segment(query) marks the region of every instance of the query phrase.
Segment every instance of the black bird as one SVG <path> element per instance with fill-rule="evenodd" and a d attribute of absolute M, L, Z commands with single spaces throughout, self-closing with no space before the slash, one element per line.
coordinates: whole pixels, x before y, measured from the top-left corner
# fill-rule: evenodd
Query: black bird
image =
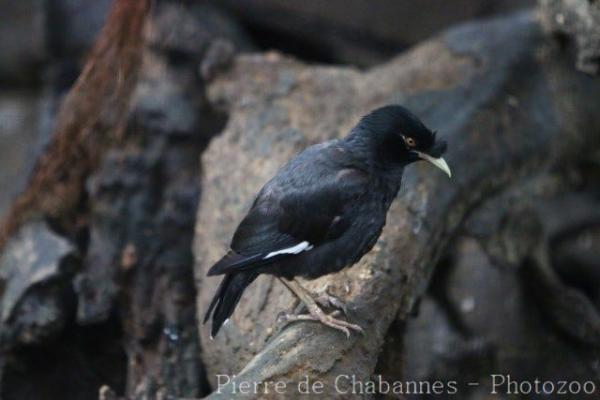
<path fill-rule="evenodd" d="M 410 110 L 398 105 L 390 105 L 377 109 L 363 117 L 345 138 L 333 140 L 308 147 L 285 165 L 259 192 L 251 208 L 234 233 L 229 252 L 208 271 L 208 276 L 225 275 L 208 309 L 204 322 L 212 317 L 211 337 L 215 335 L 233 312 L 245 289 L 261 273 L 276 275 L 306 306 L 310 314 L 291 317 L 295 320 L 315 320 L 350 335 L 350 330 L 363 331 L 359 326 L 334 317 L 340 312 L 327 314 L 320 308 L 314 297 L 294 279 L 299 276 L 312 279 L 338 271 L 359 261 L 375 244 L 385 224 L 387 212 L 400 187 L 404 166 L 419 160 L 426 160 L 451 175 L 449 167 L 441 156 L 446 151 L 446 142 L 436 139 L 436 133 L 431 131 Z M 325 302 L 343 309 L 343 303 L 329 295 Z"/>

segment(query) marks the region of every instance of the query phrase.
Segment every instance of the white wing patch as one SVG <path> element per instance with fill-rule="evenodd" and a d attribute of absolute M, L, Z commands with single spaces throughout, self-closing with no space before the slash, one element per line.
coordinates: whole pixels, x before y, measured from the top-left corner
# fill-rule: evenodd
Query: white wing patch
<path fill-rule="evenodd" d="M 298 254 L 303 251 L 307 251 L 313 248 L 314 246 L 309 243 L 310 242 L 304 241 L 292 247 L 291 247 L 283 249 L 268 253 L 263 259 L 267 259 L 281 254 Z"/>

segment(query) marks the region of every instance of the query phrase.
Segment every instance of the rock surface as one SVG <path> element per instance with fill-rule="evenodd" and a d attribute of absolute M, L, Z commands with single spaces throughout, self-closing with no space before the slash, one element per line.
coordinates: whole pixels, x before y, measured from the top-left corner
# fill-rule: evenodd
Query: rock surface
<path fill-rule="evenodd" d="M 74 280 L 78 299 L 77 322 L 86 325 L 106 321 L 118 308 L 124 330 L 124 346 L 129 359 L 127 375 L 129 380 L 127 396 L 131 398 L 145 398 L 160 392 L 178 396 L 197 397 L 204 393 L 197 335 L 194 323 L 195 316 L 191 245 L 194 229 L 194 215 L 200 195 L 198 157 L 210 137 L 224 125 L 225 116 L 213 110 L 206 101 L 203 90 L 204 83 L 197 69 L 216 34 L 197 22 L 186 7 L 162 2 L 154 11 L 153 18 L 147 24 L 144 37 L 145 42 L 139 79 L 132 97 L 123 144 L 109 149 L 99 169 L 92 174 L 87 183 L 90 208 L 90 243 L 80 272 Z M 173 52 L 180 56 L 176 59 L 169 57 Z"/>
<path fill-rule="evenodd" d="M 16 2 L 8 0 L 0 0 L 0 15 L 2 15 L 2 22 L 0 26 L 0 82 L 15 81 L 32 83 L 35 79 L 35 72 L 46 59 L 48 55 L 45 40 L 45 33 L 46 16 L 44 3 L 36 0 L 27 0 Z"/>
<path fill-rule="evenodd" d="M 573 40 L 576 46 L 577 55 L 576 60 L 577 68 L 589 74 L 598 76 L 600 73 L 600 2 L 589 0 L 539 0 L 541 13 L 545 27 L 551 31 L 565 35 Z"/>
<path fill-rule="evenodd" d="M 1 266 L 6 274 L 0 277 L 7 290 L 0 293 L 5 310 L 17 309 L 11 325 L 4 323 L 2 349 L 6 354 L 0 397 L 85 399 L 105 384 L 119 396 L 138 399 L 159 396 L 199 397 L 206 391 L 195 321 L 195 290 L 193 281 L 191 245 L 199 193 L 199 155 L 211 136 L 223 127 L 227 116 L 211 108 L 204 91 L 206 80 L 230 61 L 235 47 L 242 48 L 249 43 L 238 28 L 223 14 L 211 7 L 168 1 L 150 2 L 134 0 L 117 0 L 80 76 L 62 104 L 51 137 L 20 197 L 34 200 L 14 203 L 8 219 L 17 215 L 15 203 L 20 204 L 26 215 L 12 227 L 26 226 L 32 216 L 48 219 L 54 235 L 70 245 L 78 256 L 67 271 L 53 271 L 52 286 L 22 279 L 14 271 L 28 272 L 27 266 L 13 256 Z M 76 13 L 80 18 L 63 29 L 80 33 L 64 38 L 57 34 L 56 53 L 67 57 L 78 51 L 95 24 L 82 24 L 88 15 L 77 0 L 66 0 L 54 5 L 64 14 Z M 6 142 L 18 133 L 19 128 L 30 128 L 18 113 L 3 115 L 0 107 L 0 121 L 7 125 Z M 39 358 L 53 360 L 62 352 L 68 353 L 54 363 L 58 372 L 39 369 Z M 29 321 L 34 338 L 20 341 L 19 328 Z M 51 73 L 52 83 L 64 91 L 61 67 Z M 16 233 L 9 240 L 22 247 L 32 244 Z M 39 262 L 55 266 L 52 254 L 44 253 Z M 51 390 L 46 383 L 56 379 L 66 385 Z M 39 207 L 39 202 L 51 201 L 53 212 Z M 29 140 L 21 146 L 37 156 Z M 22 382 L 29 375 L 33 384 L 23 388 Z M 80 369 L 89 372 L 74 380 Z M 48 91 L 58 99 L 57 87 Z M 11 180 L 10 170 L 0 178 Z M 19 346 L 35 342 L 38 347 Z M 46 231 L 36 225 L 40 235 Z"/>
<path fill-rule="evenodd" d="M 4 215 L 15 196 L 24 186 L 33 166 L 31 160 L 35 158 L 35 145 L 38 140 L 39 125 L 38 116 L 41 110 L 41 103 L 38 91 L 23 89 L 4 90 L 0 96 L 0 158 L 1 162 L 0 175 L 0 216 Z"/>
<path fill-rule="evenodd" d="M 63 307 L 63 294 L 61 288 L 64 277 L 73 273 L 68 269 L 69 256 L 74 257 L 75 249 L 69 242 L 49 229 L 44 222 L 35 222 L 24 226 L 8 244 L 0 259 L 0 281 L 3 285 L 0 321 L 0 349 L 18 344 L 30 344 L 39 343 L 61 329 L 68 318 Z"/>
<path fill-rule="evenodd" d="M 294 384 L 306 376 L 325 381 L 327 396 L 340 396 L 331 382 L 339 374 L 356 374 L 357 379 L 368 379 L 373 371 L 386 331 L 396 316 L 403 322 L 423 292 L 436 260 L 467 213 L 476 203 L 528 171 L 570 157 L 592 139 L 600 124 L 592 105 L 600 94 L 600 85 L 571 70 L 559 50 L 545 39 L 536 20 L 529 14 L 472 24 L 453 29 L 382 66 L 363 73 L 351 68 L 310 67 L 275 54 L 239 57 L 231 70 L 209 88 L 211 101 L 228 108 L 231 117 L 223 134 L 213 141 L 204 155 L 203 196 L 198 216 L 195 246 L 199 320 L 203 316 L 219 279 L 205 277 L 206 271 L 226 250 L 233 231 L 259 189 L 280 165 L 305 146 L 345 134 L 361 115 L 378 106 L 392 102 L 406 104 L 449 141 L 448 161 L 455 173 L 451 181 L 423 164 L 408 168 L 401 191 L 388 216 L 388 223 L 376 247 L 357 265 L 338 274 L 307 283 L 312 290 L 330 283 L 333 292 L 348 301 L 351 319 L 365 327 L 368 336 L 343 339 L 341 334 L 310 323 L 291 325 L 280 333 L 275 322 L 279 312 L 289 310 L 293 298 L 271 277 L 261 276 L 246 292 L 231 321 L 213 341 L 208 340 L 208 328 L 200 326 L 205 363 L 214 386 L 217 374 L 238 374 L 237 380 L 263 381 L 276 378 Z M 576 128 L 582 124 L 591 127 L 584 132 Z M 227 394 L 233 385 L 223 389 Z"/>
<path fill-rule="evenodd" d="M 418 316 L 408 321 L 404 351 L 398 345 L 384 348 L 385 355 L 402 361 L 400 370 L 394 370 L 387 365 L 381 366 L 380 372 L 389 380 L 409 380 L 475 382 L 479 382 L 478 390 L 465 386 L 461 388 L 461 397 L 467 399 L 476 399 L 479 390 L 489 394 L 492 389 L 490 375 L 506 372 L 515 380 L 563 380 L 583 382 L 598 380 L 598 372 L 595 366 L 598 356 L 594 346 L 583 346 L 565 336 L 547 315 L 553 309 L 538 300 L 538 286 L 523 270 L 502 268 L 492 265 L 480 245 L 473 238 L 458 238 L 455 248 L 456 258 L 451 265 L 439 265 L 447 270 L 437 270 L 434 279 L 435 285 L 431 287 L 419 308 Z M 560 290 L 543 293 L 547 296 L 560 296 Z M 531 394 L 528 398 L 543 399 L 548 396 Z M 444 275 L 443 282 L 437 282 L 439 275 Z"/>
<path fill-rule="evenodd" d="M 331 0 L 327 1 L 311 0 L 296 2 L 277 0 L 217 0 L 212 2 L 229 11 L 245 25 L 261 47 L 268 50 L 276 48 L 311 61 L 348 64 L 362 67 L 375 65 L 389 59 L 408 47 L 437 33 L 448 26 L 471 19 L 509 11 L 534 5 L 534 0 L 456 0 L 449 2 L 434 0 L 421 0 L 417 2 L 408 0 L 379 0 L 363 1 Z"/>

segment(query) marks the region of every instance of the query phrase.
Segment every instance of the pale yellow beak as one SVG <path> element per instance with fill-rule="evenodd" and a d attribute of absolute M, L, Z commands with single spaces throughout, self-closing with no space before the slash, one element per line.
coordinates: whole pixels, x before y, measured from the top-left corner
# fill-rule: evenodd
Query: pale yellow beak
<path fill-rule="evenodd" d="M 445 158 L 439 157 L 441 158 L 435 158 L 425 153 L 417 151 L 415 151 L 421 159 L 427 161 L 435 166 L 440 169 L 447 174 L 450 179 L 451 177 L 451 171 L 448 165 L 444 159 Z"/>

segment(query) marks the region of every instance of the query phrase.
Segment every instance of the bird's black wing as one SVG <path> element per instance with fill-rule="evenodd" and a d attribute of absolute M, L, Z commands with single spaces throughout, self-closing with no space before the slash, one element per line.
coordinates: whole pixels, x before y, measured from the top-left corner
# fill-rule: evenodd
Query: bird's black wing
<path fill-rule="evenodd" d="M 358 198 L 368 192 L 368 177 L 363 171 L 352 168 L 344 168 L 321 176 L 311 184 L 299 185 L 268 185 L 262 190 L 248 213 L 235 232 L 231 245 L 231 251 L 210 269 L 209 275 L 237 272 L 263 266 L 317 247 L 340 237 L 350 226 L 353 215 L 351 211 Z"/>

